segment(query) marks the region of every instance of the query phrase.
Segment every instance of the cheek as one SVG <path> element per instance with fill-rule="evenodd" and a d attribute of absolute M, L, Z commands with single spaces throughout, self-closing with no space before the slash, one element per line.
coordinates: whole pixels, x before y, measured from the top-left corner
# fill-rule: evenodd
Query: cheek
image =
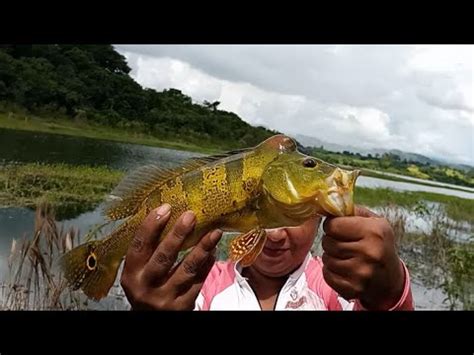
<path fill-rule="evenodd" d="M 310 250 L 314 240 L 314 237 L 309 235 L 296 235 L 298 236 L 293 236 L 289 238 L 290 240 L 290 247 L 292 254 L 294 258 L 299 259 L 302 257 L 303 259 Z"/>
<path fill-rule="evenodd" d="M 320 219 L 308 221 L 301 226 L 294 229 L 288 229 L 288 238 L 290 243 L 290 247 L 292 252 L 295 256 L 301 254 L 306 255 L 310 250 L 315 239 L 319 224 Z"/>
<path fill-rule="evenodd" d="M 282 276 L 287 274 L 296 268 L 303 262 L 311 248 L 314 241 L 316 228 L 315 228 L 314 222 L 303 226 L 304 227 L 286 228 L 285 238 L 278 239 L 281 243 L 289 247 L 289 250 L 283 254 L 277 257 L 271 257 L 264 255 L 260 255 L 255 262 L 254 266 L 266 275 L 275 276 Z M 271 236 L 276 239 L 276 235 Z"/>

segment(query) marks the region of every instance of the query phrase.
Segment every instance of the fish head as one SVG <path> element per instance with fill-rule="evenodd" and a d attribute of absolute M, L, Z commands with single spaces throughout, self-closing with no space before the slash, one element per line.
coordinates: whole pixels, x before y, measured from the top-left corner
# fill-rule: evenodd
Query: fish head
<path fill-rule="evenodd" d="M 258 150 L 269 151 L 277 154 L 293 152 L 297 151 L 297 146 L 295 141 L 291 138 L 287 136 L 282 134 L 278 134 L 271 137 L 267 139 L 261 143 L 255 148 Z"/>
<path fill-rule="evenodd" d="M 333 216 L 354 215 L 354 205 L 353 194 L 356 180 L 360 172 L 356 170 L 348 171 L 328 163 L 320 159 L 296 151 L 278 155 L 276 159 L 267 166 L 262 176 L 262 185 L 265 192 L 283 208 L 291 210 L 293 206 L 299 206 L 304 205 L 313 207 L 312 211 L 322 215 Z"/>

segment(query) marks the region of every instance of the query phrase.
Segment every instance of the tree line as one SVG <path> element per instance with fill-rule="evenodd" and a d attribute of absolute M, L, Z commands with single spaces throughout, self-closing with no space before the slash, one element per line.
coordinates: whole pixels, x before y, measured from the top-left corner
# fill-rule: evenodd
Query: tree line
<path fill-rule="evenodd" d="M 88 119 L 101 124 L 138 130 L 165 139 L 183 139 L 202 143 L 211 142 L 230 148 L 253 146 L 277 132 L 261 127 L 254 127 L 245 122 L 236 114 L 218 109 L 219 101 L 194 103 L 191 98 L 173 87 L 160 92 L 153 89 L 141 87 L 130 75 L 131 69 L 126 62 L 126 58 L 115 50 L 112 45 L 76 45 L 55 44 L 51 45 L 0 45 L 0 101 L 10 104 L 14 104 L 35 114 L 46 115 L 60 114 L 71 119 Z"/>

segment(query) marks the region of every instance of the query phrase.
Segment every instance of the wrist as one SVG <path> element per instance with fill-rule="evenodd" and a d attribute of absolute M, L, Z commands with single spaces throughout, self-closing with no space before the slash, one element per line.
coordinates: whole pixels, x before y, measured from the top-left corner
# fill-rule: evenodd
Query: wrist
<path fill-rule="evenodd" d="M 403 297 L 405 288 L 407 275 L 406 276 L 405 268 L 402 261 L 397 258 L 398 262 L 398 267 L 394 273 L 394 277 L 390 278 L 391 281 L 387 287 L 378 288 L 374 293 L 361 298 L 359 301 L 364 308 L 368 310 L 391 310 L 400 302 Z"/>

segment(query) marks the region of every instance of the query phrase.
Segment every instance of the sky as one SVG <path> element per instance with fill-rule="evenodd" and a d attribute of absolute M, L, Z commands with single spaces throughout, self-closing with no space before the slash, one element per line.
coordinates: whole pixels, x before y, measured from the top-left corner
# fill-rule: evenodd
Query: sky
<path fill-rule="evenodd" d="M 251 125 L 259 125 L 292 135 L 301 134 L 332 143 L 363 148 L 399 149 L 453 162 L 474 165 L 474 46 L 437 45 L 167 45 L 115 45 L 116 49 L 127 58 L 132 77 L 143 86 L 161 91 L 168 88 L 177 88 L 198 103 L 220 101 L 220 109 L 234 112 Z"/>

